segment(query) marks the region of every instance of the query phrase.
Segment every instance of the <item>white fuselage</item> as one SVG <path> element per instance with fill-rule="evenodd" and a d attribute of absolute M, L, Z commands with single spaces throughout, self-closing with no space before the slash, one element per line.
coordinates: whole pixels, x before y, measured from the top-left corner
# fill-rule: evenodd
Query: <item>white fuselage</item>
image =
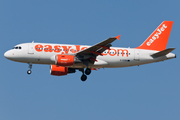
<path fill-rule="evenodd" d="M 75 45 L 59 44 L 39 43 L 23 43 L 25 44 L 20 44 L 15 46 L 14 49 L 12 49 L 8 51 L 4 54 L 5 57 L 11 60 L 19 62 L 37 64 L 47 64 L 51 65 L 55 64 L 55 55 L 60 54 L 75 55 L 77 51 L 78 52 L 87 48 L 91 46 L 83 45 Z M 158 52 L 159 51 L 150 50 L 146 50 L 133 48 L 129 48 L 111 47 L 111 48 L 104 51 L 102 55 L 98 55 L 94 64 L 89 64 L 90 69 L 91 68 L 110 68 L 125 67 L 139 65 L 156 62 L 173 58 L 177 57 L 172 53 L 167 54 L 167 55 L 155 58 L 154 59 L 151 55 Z M 71 66 L 67 66 L 65 67 L 76 68 L 87 68 L 85 67 L 87 66 L 82 63 L 75 63 Z M 89 56 L 85 56 L 83 57 L 87 57 Z"/>
<path fill-rule="evenodd" d="M 167 44 L 173 23 L 173 21 L 163 21 L 147 39 L 139 46 L 135 48 L 131 48 L 111 47 L 112 45 L 111 43 L 119 39 L 121 35 L 115 37 L 111 37 L 92 46 L 82 45 L 55 44 L 43 43 L 28 43 L 20 44 L 5 53 L 4 56 L 8 59 L 19 62 L 28 63 L 29 65 L 29 69 L 26 73 L 31 74 L 32 64 L 46 64 L 51 65 L 50 70 L 51 75 L 59 76 L 66 75 L 70 73 L 75 73 L 77 69 L 82 72 L 81 80 L 84 81 L 88 78 L 86 75 L 90 75 L 91 70 L 95 70 L 98 68 L 111 68 L 126 67 L 139 65 L 151 63 L 171 59 L 176 57 L 176 55 L 170 52 L 176 48 L 170 48 L 166 49 Z"/>

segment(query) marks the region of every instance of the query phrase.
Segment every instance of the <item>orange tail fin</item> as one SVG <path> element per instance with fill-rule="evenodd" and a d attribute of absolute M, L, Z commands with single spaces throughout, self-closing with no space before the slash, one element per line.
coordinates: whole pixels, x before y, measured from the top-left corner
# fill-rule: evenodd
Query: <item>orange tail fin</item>
<path fill-rule="evenodd" d="M 169 37 L 173 23 L 173 21 L 165 21 L 161 23 L 157 28 L 145 41 L 145 42 L 135 49 L 142 49 L 153 50 L 160 51 L 165 50 L 168 42 Z"/>

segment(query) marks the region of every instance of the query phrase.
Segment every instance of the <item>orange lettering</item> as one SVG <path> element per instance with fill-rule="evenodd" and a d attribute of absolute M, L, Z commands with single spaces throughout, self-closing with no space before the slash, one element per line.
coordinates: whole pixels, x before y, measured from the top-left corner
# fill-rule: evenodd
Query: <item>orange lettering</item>
<path fill-rule="evenodd" d="M 52 46 L 50 45 L 46 45 L 43 47 L 45 47 L 44 51 L 47 52 L 52 52 L 53 50 L 52 51 Z"/>
<path fill-rule="evenodd" d="M 115 49 L 111 49 L 109 50 L 108 51 L 109 55 L 112 56 L 116 55 L 116 50 Z M 111 55 L 111 52 L 109 51 L 114 50 L 114 53 L 113 51 Z"/>
<path fill-rule="evenodd" d="M 79 45 L 75 45 L 76 49 L 75 51 L 75 49 L 71 49 L 72 54 L 73 53 L 77 53 L 76 52 L 80 51 L 80 46 Z"/>
<path fill-rule="evenodd" d="M 109 53 L 107 52 L 105 53 L 100 53 L 104 56 L 105 56 Z"/>
<path fill-rule="evenodd" d="M 60 53 L 59 52 L 61 51 L 60 47 L 62 47 L 57 45 L 55 46 L 54 47 L 54 52 Z"/>
<path fill-rule="evenodd" d="M 128 54 L 128 50 L 124 49 L 125 50 L 122 49 L 117 49 L 117 54 L 118 52 L 117 56 L 119 56 L 120 52 L 119 54 L 119 51 L 122 51 L 122 56 L 124 56 L 124 51 L 126 51 L 127 55 L 128 58 L 129 52 Z"/>
<path fill-rule="evenodd" d="M 72 46 L 67 46 L 69 47 L 65 46 L 62 46 L 64 50 L 65 54 L 68 54 L 70 49 Z"/>
<path fill-rule="evenodd" d="M 71 50 L 72 53 L 76 53 L 76 50 L 72 49 Z"/>
<path fill-rule="evenodd" d="M 43 51 L 43 46 L 41 44 L 37 44 L 35 47 L 35 50 L 39 52 Z"/>
<path fill-rule="evenodd" d="M 83 47 L 82 46 L 81 51 L 87 48 L 88 47 Z"/>
<path fill-rule="evenodd" d="M 110 50 L 105 51 L 107 52 L 101 53 L 101 55 L 105 56 L 109 54 L 111 56 L 115 56 L 117 53 L 117 56 L 121 56 L 118 54 L 122 54 L 122 58 L 123 57 L 125 53 L 128 58 L 129 54 L 129 51 L 126 49 L 108 49 Z M 61 52 L 61 47 L 61 46 L 57 45 L 54 46 L 54 48 L 53 50 L 51 45 L 44 45 L 44 52 L 55 52 L 57 53 Z M 63 49 L 65 50 L 60 54 L 68 54 L 70 50 L 71 47 L 72 48 L 72 46 L 62 46 Z M 38 52 L 42 52 L 43 50 L 43 45 L 39 44 L 35 45 L 35 50 Z M 80 51 L 80 47 L 82 46 L 79 45 L 75 45 L 76 49 L 77 50 L 73 49 L 71 49 L 71 52 L 74 53 L 78 52 Z M 87 47 L 82 47 L 81 50 L 81 51 L 85 49 L 87 49 Z M 98 55 L 100 54 L 96 54 L 98 53 L 96 52 L 93 53 Z M 120 53 L 121 52 L 123 53 Z"/>
<path fill-rule="evenodd" d="M 80 45 L 75 45 L 77 52 L 81 51 L 80 50 Z"/>

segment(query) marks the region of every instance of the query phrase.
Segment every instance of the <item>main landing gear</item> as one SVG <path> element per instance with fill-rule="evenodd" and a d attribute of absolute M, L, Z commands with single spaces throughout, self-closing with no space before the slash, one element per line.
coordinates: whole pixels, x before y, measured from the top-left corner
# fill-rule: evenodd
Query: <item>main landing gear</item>
<path fill-rule="evenodd" d="M 29 71 L 28 69 L 27 74 L 31 75 L 30 74 L 32 73 L 31 68 L 32 68 L 32 64 L 31 63 L 27 63 L 29 64 Z"/>
<path fill-rule="evenodd" d="M 78 70 L 81 71 L 83 74 L 82 74 L 81 79 L 82 81 L 86 81 L 87 77 L 86 75 L 90 75 L 91 72 L 91 69 L 90 68 L 86 68 L 85 72 L 84 72 L 84 68 Z M 86 73 L 84 74 L 84 73 Z M 87 74 L 85 75 L 85 74 Z"/>

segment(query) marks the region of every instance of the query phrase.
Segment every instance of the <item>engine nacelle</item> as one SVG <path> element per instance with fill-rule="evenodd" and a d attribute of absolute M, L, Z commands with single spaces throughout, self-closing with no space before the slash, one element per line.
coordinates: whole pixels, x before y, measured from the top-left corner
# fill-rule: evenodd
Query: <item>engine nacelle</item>
<path fill-rule="evenodd" d="M 70 68 L 56 65 L 51 65 L 50 72 L 51 75 L 60 76 L 66 75 L 70 73 L 74 73 L 77 71 L 73 68 Z"/>
<path fill-rule="evenodd" d="M 74 64 L 74 56 L 72 55 L 56 55 L 55 58 L 55 64 L 61 66 L 70 66 Z"/>
<path fill-rule="evenodd" d="M 51 67 L 50 71 L 51 75 L 60 76 L 67 75 L 68 73 L 68 68 L 66 67 L 59 66 L 55 65 L 51 65 Z"/>
<path fill-rule="evenodd" d="M 66 67 L 71 66 L 72 66 L 72 65 L 77 63 L 81 63 L 82 61 L 75 56 L 73 55 L 63 55 L 57 54 L 59 55 L 55 55 L 50 58 L 51 61 L 54 62 L 55 65 L 62 66 L 68 66 Z"/>

